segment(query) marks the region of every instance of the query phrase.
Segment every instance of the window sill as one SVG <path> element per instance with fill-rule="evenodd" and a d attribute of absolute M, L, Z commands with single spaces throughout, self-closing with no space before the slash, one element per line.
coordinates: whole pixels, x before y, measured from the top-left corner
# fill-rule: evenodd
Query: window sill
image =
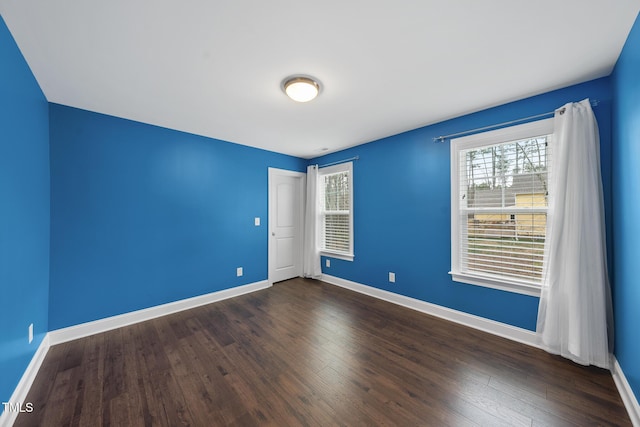
<path fill-rule="evenodd" d="M 335 252 L 325 251 L 321 251 L 320 254 L 322 256 L 349 261 L 353 261 L 355 255 L 351 254 L 339 253 Z"/>
<path fill-rule="evenodd" d="M 449 272 L 453 281 L 468 284 L 479 286 L 532 296 L 539 297 L 541 293 L 540 285 L 539 286 L 524 282 L 506 282 L 489 277 L 458 273 L 453 272 Z"/>

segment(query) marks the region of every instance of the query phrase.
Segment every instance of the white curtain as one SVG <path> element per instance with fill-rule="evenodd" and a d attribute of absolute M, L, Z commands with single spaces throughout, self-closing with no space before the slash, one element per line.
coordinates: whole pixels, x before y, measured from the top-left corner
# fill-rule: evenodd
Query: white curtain
<path fill-rule="evenodd" d="M 588 99 L 578 103 L 570 103 L 555 111 L 554 126 L 554 141 L 551 147 L 552 165 L 549 178 L 549 199 L 545 264 L 544 269 L 545 273 L 538 314 L 537 329 L 543 346 L 548 352 L 561 355 L 580 364 L 610 368 L 610 357 L 613 341 L 613 329 L 611 299 L 606 260 L 605 231 L 598 127 Z"/>
<path fill-rule="evenodd" d="M 303 265 L 303 276 L 310 278 L 320 278 L 322 273 L 321 268 L 321 264 L 320 253 L 318 245 L 318 225 L 318 206 L 317 193 L 318 169 L 317 165 L 312 165 L 307 167 L 307 181 L 306 202 L 304 232 Z"/>

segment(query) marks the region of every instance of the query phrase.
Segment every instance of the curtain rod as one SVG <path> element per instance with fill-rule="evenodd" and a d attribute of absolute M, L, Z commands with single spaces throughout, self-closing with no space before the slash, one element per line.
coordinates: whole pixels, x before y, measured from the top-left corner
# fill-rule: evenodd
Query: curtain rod
<path fill-rule="evenodd" d="M 359 156 L 355 156 L 350 158 L 328 163 L 321 165 L 316 166 L 319 168 L 326 167 L 338 164 L 344 163 L 350 161 L 359 160 Z"/>
<path fill-rule="evenodd" d="M 454 137 L 462 136 L 480 132 L 482 131 L 489 130 L 509 125 L 536 119 L 556 114 L 555 113 L 555 109 L 554 111 L 544 113 L 514 120 L 497 124 L 487 126 L 479 128 L 469 130 L 447 135 L 436 137 L 433 138 L 434 142 L 443 142 L 447 139 L 450 139 Z M 599 100 L 591 100 L 591 106 L 595 107 L 599 104 Z"/>

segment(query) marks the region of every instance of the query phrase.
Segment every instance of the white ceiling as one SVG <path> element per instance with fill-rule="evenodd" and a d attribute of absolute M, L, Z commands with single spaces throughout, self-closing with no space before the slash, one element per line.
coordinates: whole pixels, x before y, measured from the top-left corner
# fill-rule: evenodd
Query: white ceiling
<path fill-rule="evenodd" d="M 169 0 L 0 0 L 0 11 L 49 101 L 292 155 L 309 158 L 565 86 L 610 74 L 640 8 L 640 0 L 365 0 L 193 0 L 189 1 Z M 298 73 L 315 76 L 323 84 L 320 96 L 310 103 L 298 104 L 287 98 L 280 88 L 283 78 Z"/>

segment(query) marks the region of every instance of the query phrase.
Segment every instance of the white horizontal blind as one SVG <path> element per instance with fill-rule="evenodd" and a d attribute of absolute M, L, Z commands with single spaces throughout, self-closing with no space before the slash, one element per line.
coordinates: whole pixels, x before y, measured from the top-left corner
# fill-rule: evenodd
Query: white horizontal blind
<path fill-rule="evenodd" d="M 541 283 L 546 228 L 548 193 L 548 172 L 551 159 L 549 147 L 551 135 L 547 135 L 498 144 L 488 145 L 461 150 L 459 157 L 458 202 L 459 210 L 459 273 L 521 281 L 537 285 Z"/>
<path fill-rule="evenodd" d="M 320 194 L 322 206 L 323 226 L 323 249 L 330 251 L 348 254 L 351 252 L 351 234 L 350 230 L 351 224 L 351 178 L 349 170 L 326 174 L 321 176 Z"/>

